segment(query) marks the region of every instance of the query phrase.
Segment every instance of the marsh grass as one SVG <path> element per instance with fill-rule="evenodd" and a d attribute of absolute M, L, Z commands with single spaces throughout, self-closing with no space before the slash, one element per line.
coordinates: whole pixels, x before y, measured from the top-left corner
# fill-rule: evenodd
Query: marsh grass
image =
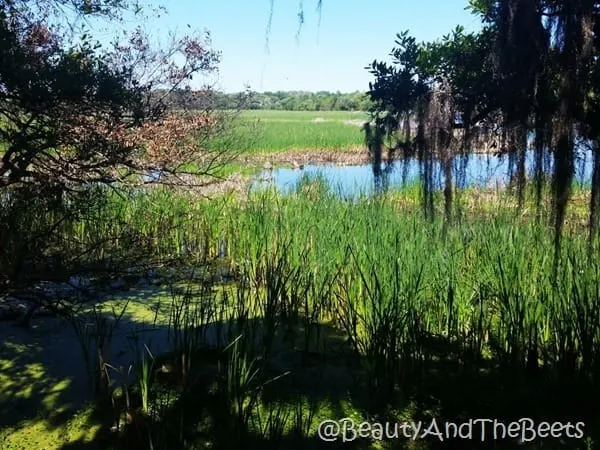
<path fill-rule="evenodd" d="M 149 404 L 150 400 L 149 396 L 150 392 L 151 375 L 154 369 L 154 357 L 146 344 L 144 344 L 144 348 L 148 356 L 144 353 L 141 358 L 138 358 L 139 362 L 139 382 L 138 380 L 142 404 L 142 411 L 147 415 L 150 411 Z"/>
<path fill-rule="evenodd" d="M 420 212 L 418 187 L 358 200 L 343 200 L 321 179 L 305 179 L 294 192 L 285 196 L 273 191 L 255 192 L 243 201 L 230 199 L 212 203 L 160 189 L 141 192 L 128 198 L 111 197 L 109 209 L 93 223 L 74 224 L 80 240 L 119 236 L 119 227 L 126 227 L 157 261 L 177 261 L 189 269 L 171 289 L 167 318 L 168 352 L 138 356 L 138 368 L 121 388 L 131 420 L 119 435 L 152 443 L 153 448 L 189 448 L 203 439 L 240 447 L 252 442 L 259 448 L 267 441 L 285 446 L 289 439 L 314 439 L 314 421 L 326 412 L 324 386 L 338 394 L 336 415 L 341 413 L 342 397 L 356 417 L 399 418 L 419 399 L 434 397 L 418 414 L 480 411 L 482 398 L 489 394 L 493 409 L 510 414 L 545 411 L 553 417 L 562 412 L 597 420 L 589 403 L 600 369 L 600 267 L 596 249 L 590 254 L 585 230 L 572 227 L 557 261 L 552 253 L 552 233 L 526 209 L 517 214 L 500 197 L 495 204 L 468 203 L 478 192 L 463 192 L 464 214 L 448 228 L 441 219 L 425 220 Z M 566 398 L 550 406 L 543 390 L 576 385 L 579 411 Z M 478 391 L 455 407 L 451 389 L 441 387 L 450 380 Z M 105 252 L 128 256 L 130 242 L 108 239 Z M 525 411 L 507 410 L 507 392 L 514 394 Z M 214 418 L 225 417 L 223 429 Z M 110 328 L 101 335 L 110 338 Z"/>
<path fill-rule="evenodd" d="M 331 111 L 313 112 L 279 111 L 245 111 L 239 120 L 246 126 L 239 129 L 237 139 L 229 142 L 229 148 L 237 152 L 252 153 L 273 153 L 286 152 L 292 150 L 341 150 L 364 146 L 364 138 L 360 127 L 351 121 L 367 120 L 366 114 L 359 113 Z"/>

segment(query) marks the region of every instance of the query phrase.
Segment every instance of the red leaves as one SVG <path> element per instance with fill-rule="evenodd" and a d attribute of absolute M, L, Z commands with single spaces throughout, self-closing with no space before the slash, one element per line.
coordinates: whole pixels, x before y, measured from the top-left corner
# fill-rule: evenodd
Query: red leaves
<path fill-rule="evenodd" d="M 94 180 L 111 182 L 132 173 L 147 172 L 149 168 L 158 167 L 173 171 L 188 162 L 213 164 L 216 155 L 210 153 L 205 143 L 222 130 L 224 122 L 215 120 L 214 112 L 187 114 L 181 112 L 166 114 L 175 104 L 171 99 L 182 99 L 194 76 L 216 70 L 220 55 L 211 49 L 209 34 L 175 37 L 159 46 L 151 45 L 150 36 L 140 27 L 125 35 L 108 49 L 93 43 L 93 35 L 84 30 L 79 38 L 58 26 L 65 17 L 61 7 L 67 5 L 76 6 L 84 3 L 70 0 L 14 0 L 8 16 L 0 18 L 5 44 L 5 57 L 0 71 L 2 76 L 0 107 L 4 119 L 0 125 L 5 141 L 10 143 L 4 163 L 0 163 L 0 188 L 7 173 L 12 178 L 4 183 L 15 183 L 25 179 L 32 182 L 65 184 Z M 119 18 L 136 0 L 95 0 L 85 5 L 85 12 L 110 21 Z M 209 93 L 202 93 L 204 102 L 195 101 L 194 107 L 211 108 Z M 192 107 L 191 103 L 179 102 L 176 108 Z"/>
<path fill-rule="evenodd" d="M 167 166 L 181 164 L 197 159 L 202 154 L 201 136 L 210 134 L 217 124 L 216 118 L 202 113 L 194 114 L 172 113 L 159 122 L 145 124 L 134 130 L 130 130 L 129 139 L 134 139 L 144 150 L 144 156 L 150 162 L 162 166 Z"/>
<path fill-rule="evenodd" d="M 217 118 L 207 113 L 199 113 L 187 114 L 180 112 L 168 114 L 163 120 L 152 122 L 147 122 L 138 127 L 127 127 L 123 124 L 115 124 L 89 117 L 82 117 L 65 126 L 64 134 L 69 136 L 69 145 L 85 146 L 87 142 L 92 144 L 100 138 L 118 147 L 136 154 L 137 162 L 142 166 L 148 165 L 169 168 L 173 168 L 185 163 L 197 161 L 201 158 L 204 152 L 203 144 L 206 137 L 212 135 L 218 124 Z"/>

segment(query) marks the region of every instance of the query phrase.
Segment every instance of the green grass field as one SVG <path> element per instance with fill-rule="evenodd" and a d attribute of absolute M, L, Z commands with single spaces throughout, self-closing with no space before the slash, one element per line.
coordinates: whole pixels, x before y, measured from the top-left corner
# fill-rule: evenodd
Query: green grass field
<path fill-rule="evenodd" d="M 235 132 L 235 139 L 228 139 L 227 143 L 234 146 L 234 150 L 242 152 L 259 153 L 274 153 L 285 152 L 289 150 L 343 150 L 363 145 L 364 139 L 360 123 L 367 120 L 367 114 L 363 112 L 329 111 L 283 111 L 261 110 L 259 111 L 244 111 L 240 116 L 241 126 Z"/>

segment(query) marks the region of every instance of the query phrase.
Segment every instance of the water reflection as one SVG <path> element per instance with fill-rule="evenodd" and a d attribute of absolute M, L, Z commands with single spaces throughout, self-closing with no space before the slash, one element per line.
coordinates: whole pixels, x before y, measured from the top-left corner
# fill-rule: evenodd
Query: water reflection
<path fill-rule="evenodd" d="M 289 193 L 295 189 L 302 176 L 314 177 L 319 176 L 327 180 L 332 188 L 343 197 L 354 196 L 361 194 L 367 195 L 383 191 L 389 188 L 399 188 L 419 181 L 421 170 L 418 159 L 396 160 L 392 164 L 383 163 L 379 169 L 370 164 L 354 166 L 322 165 L 306 165 L 303 170 L 283 168 L 279 168 L 269 171 L 269 181 L 265 181 L 267 173 L 259 175 L 259 181 L 254 183 L 254 187 L 276 186 L 282 193 Z M 508 155 L 499 156 L 488 154 L 473 154 L 466 156 L 455 157 L 453 168 L 454 181 L 459 188 L 475 187 L 502 188 L 510 182 L 511 162 Z M 580 184 L 590 183 L 592 174 L 593 162 L 592 150 L 582 149 L 577 152 L 575 181 Z M 433 161 L 433 185 L 435 189 L 442 189 L 444 181 L 442 168 L 439 161 Z M 533 178 L 535 166 L 535 151 L 527 151 L 526 156 L 526 175 Z M 549 176 L 553 169 L 553 156 L 549 153 L 544 156 L 544 172 Z"/>

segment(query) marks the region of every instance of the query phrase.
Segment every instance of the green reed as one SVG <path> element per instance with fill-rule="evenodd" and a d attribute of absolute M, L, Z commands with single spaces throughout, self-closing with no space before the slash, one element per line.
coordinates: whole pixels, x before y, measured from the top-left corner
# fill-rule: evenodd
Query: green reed
<path fill-rule="evenodd" d="M 226 349 L 220 388 L 232 415 L 245 427 L 256 427 L 259 433 L 280 436 L 292 419 L 284 409 L 265 414 L 260 398 L 266 381 L 277 380 L 281 373 L 269 365 L 286 353 L 301 352 L 304 359 L 314 352 L 324 359 L 332 350 L 322 333 L 326 324 L 340 334 L 360 363 L 353 366 L 358 378 L 357 389 L 363 389 L 377 411 L 399 404 L 410 387 L 426 380 L 431 369 L 443 359 L 465 374 L 492 367 L 511 380 L 534 379 L 542 371 L 559 381 L 576 375 L 596 381 L 600 364 L 600 265 L 597 248 L 589 252 L 586 230 L 574 226 L 568 229 L 558 261 L 553 258 L 551 230 L 526 212 L 518 214 L 501 200 L 489 200 L 485 207 L 470 206 L 465 197 L 478 193 L 463 193 L 463 217 L 447 228 L 441 218 L 429 222 L 421 216 L 418 188 L 353 201 L 342 200 L 320 180 L 307 179 L 287 197 L 273 191 L 251 193 L 247 199 L 200 200 L 188 194 L 159 189 L 136 192 L 124 197 L 113 195 L 91 220 L 80 220 L 63 233 L 76 233 L 78 245 L 101 241 L 104 254 L 131 256 L 142 248 L 146 255 L 159 260 L 176 259 L 186 267 L 200 267 L 206 278 L 219 262 L 232 273 L 231 285 L 218 292 L 209 284 L 174 294 L 170 324 L 171 344 L 181 360 L 182 385 L 192 371 L 194 350 L 207 344 L 207 326 L 215 326 L 215 346 Z M 144 404 L 151 397 L 146 388 Z"/>

